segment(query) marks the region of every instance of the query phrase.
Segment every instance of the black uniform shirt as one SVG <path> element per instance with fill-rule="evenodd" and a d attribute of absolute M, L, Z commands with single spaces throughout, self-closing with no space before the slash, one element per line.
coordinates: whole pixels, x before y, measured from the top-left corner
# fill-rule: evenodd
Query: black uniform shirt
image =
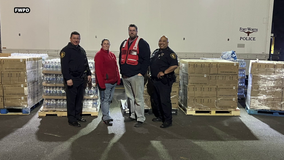
<path fill-rule="evenodd" d="M 86 70 L 86 75 L 91 75 L 85 50 L 80 46 L 81 45 L 76 46 L 69 42 L 67 46 L 62 49 L 60 53 L 61 61 L 61 68 L 63 76 L 65 80 L 66 81 L 71 79 L 75 77 L 79 77 L 83 75 Z"/>
<path fill-rule="evenodd" d="M 154 51 L 151 58 L 150 63 L 151 76 L 157 78 L 158 73 L 162 71 L 163 72 L 171 66 L 178 65 L 177 57 L 178 56 L 174 53 L 175 52 L 168 47 L 164 49 L 158 49 Z M 167 73 L 170 74 L 174 74 L 174 72 L 170 72 L 172 73 Z"/>

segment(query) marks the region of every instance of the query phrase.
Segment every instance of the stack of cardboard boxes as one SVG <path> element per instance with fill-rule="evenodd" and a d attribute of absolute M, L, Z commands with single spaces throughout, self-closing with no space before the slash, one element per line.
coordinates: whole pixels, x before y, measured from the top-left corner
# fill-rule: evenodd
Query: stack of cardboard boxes
<path fill-rule="evenodd" d="M 246 104 L 249 110 L 250 109 L 254 109 L 259 110 L 257 109 L 276 110 L 283 110 L 283 108 L 282 104 L 284 100 L 283 93 L 283 89 L 284 85 L 283 81 L 284 69 L 284 63 L 282 62 L 264 61 L 257 61 L 253 60 L 255 61 L 250 61 L 249 75 L 249 79 L 247 93 L 247 97 Z"/>
<path fill-rule="evenodd" d="M 236 109 L 237 105 L 238 79 L 238 75 L 239 67 L 238 63 L 224 60 L 199 60 L 189 59 L 187 60 L 181 60 L 180 64 L 180 83 L 181 90 L 180 99 L 180 103 L 183 109 L 195 111 L 196 110 L 219 110 Z"/>
<path fill-rule="evenodd" d="M 179 75 L 180 77 L 179 73 L 180 67 L 179 67 L 173 72 L 175 72 L 176 80 L 173 84 L 172 87 L 171 97 L 172 109 L 178 109 L 179 93 L 180 88 L 179 87 L 180 80 Z"/>
<path fill-rule="evenodd" d="M 3 89 L 1 93 L 3 97 L 3 104 L 2 108 L 29 108 L 33 106 L 39 102 L 42 98 L 42 80 L 41 76 L 42 68 L 42 58 L 20 57 L 1 57 L 0 60 L 1 66 L 0 64 L 1 72 L 1 84 L 2 84 L 0 88 Z"/>

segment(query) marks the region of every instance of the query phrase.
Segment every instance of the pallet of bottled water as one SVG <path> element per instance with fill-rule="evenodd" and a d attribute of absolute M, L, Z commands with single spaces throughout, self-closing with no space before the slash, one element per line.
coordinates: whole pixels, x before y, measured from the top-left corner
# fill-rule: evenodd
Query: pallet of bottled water
<path fill-rule="evenodd" d="M 67 107 L 66 94 L 63 75 L 61 73 L 61 65 L 59 57 L 58 59 L 49 59 L 45 60 L 43 67 L 43 86 L 44 86 L 43 90 L 43 94 L 44 102 L 42 107 L 39 113 L 39 116 L 53 115 L 62 116 L 67 116 Z M 92 73 L 92 85 L 89 85 L 85 90 L 83 104 L 83 113 L 81 114 L 89 114 L 92 116 L 96 116 L 98 115 L 99 107 L 99 93 L 98 88 L 96 85 L 96 80 L 94 74 L 93 76 L 94 70 L 94 64 L 93 60 L 88 60 L 89 66 Z"/>

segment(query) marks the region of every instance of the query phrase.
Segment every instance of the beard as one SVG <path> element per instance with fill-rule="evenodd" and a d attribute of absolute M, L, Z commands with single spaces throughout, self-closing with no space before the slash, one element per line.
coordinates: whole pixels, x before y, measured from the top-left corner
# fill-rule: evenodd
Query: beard
<path fill-rule="evenodd" d="M 132 40 L 136 38 L 138 36 L 136 35 L 130 35 L 130 39 Z"/>

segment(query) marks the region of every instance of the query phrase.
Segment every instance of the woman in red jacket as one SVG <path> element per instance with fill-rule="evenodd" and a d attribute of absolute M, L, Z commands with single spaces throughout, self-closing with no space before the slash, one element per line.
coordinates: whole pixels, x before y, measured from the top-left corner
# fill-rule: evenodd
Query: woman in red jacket
<path fill-rule="evenodd" d="M 111 121 L 113 121 L 109 114 L 109 110 L 110 104 L 111 103 L 115 88 L 116 84 L 119 85 L 120 83 L 120 75 L 118 69 L 116 57 L 113 53 L 109 51 L 110 45 L 110 41 L 107 39 L 103 39 L 101 45 L 102 47 L 100 51 L 96 54 L 94 59 L 95 63 L 95 71 L 97 83 L 99 86 L 100 94 L 101 108 L 103 116 L 102 118 L 103 122 L 107 125 L 112 125 Z"/>

